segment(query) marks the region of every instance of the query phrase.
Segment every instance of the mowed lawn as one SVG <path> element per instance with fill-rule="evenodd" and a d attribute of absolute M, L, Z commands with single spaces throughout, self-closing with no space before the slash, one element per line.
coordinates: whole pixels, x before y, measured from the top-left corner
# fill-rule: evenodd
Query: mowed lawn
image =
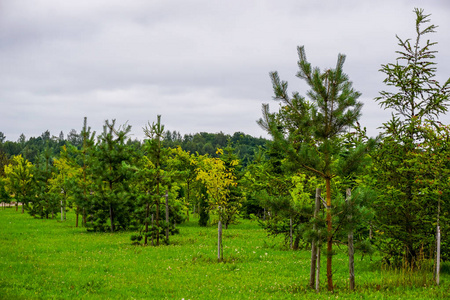
<path fill-rule="evenodd" d="M 372 261 L 367 257 L 355 256 L 355 267 L 357 290 L 353 293 L 348 291 L 348 263 L 345 246 L 335 246 L 336 252 L 333 263 L 335 290 L 333 294 L 326 291 L 326 278 L 325 253 L 322 253 L 321 290 L 319 294 L 308 288 L 310 262 L 310 251 L 289 251 L 283 245 L 283 240 L 270 238 L 255 222 L 246 220 L 225 230 L 223 240 L 225 262 L 217 263 L 217 229 L 213 227 L 204 228 L 198 227 L 196 218 L 179 226 L 181 234 L 171 237 L 171 244 L 167 246 L 151 247 L 133 246 L 130 239 L 132 232 L 110 233 L 89 233 L 83 228 L 75 228 L 75 216 L 69 212 L 67 221 L 35 219 L 12 208 L 0 209 L 0 299 L 323 299 L 353 298 L 358 299 L 433 299 L 450 297 L 449 264 L 444 264 L 440 287 L 434 286 L 431 272 L 412 273 L 404 270 L 389 270 L 381 265 L 379 257 L 374 256 Z"/>

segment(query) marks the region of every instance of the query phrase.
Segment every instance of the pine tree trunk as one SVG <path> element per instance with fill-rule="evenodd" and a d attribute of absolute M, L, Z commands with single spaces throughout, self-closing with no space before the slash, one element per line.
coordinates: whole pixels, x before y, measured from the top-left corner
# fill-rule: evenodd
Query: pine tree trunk
<path fill-rule="evenodd" d="M 440 220 L 440 208 L 441 210 L 440 203 L 440 197 L 439 199 L 438 206 L 437 223 L 436 242 L 436 271 L 435 275 L 436 283 L 438 286 L 440 283 L 440 266 L 441 246 L 441 239 Z"/>
<path fill-rule="evenodd" d="M 146 206 L 146 211 L 145 228 L 145 232 L 144 245 L 146 246 L 148 242 L 148 229 L 149 221 L 148 223 L 149 213 L 149 203 L 147 203 Z"/>
<path fill-rule="evenodd" d="M 114 218 L 112 204 L 109 205 L 110 214 L 110 218 L 111 224 L 110 229 L 111 227 L 111 232 L 114 232 Z"/>
<path fill-rule="evenodd" d="M 154 216 L 152 213 L 151 220 L 152 232 L 151 239 L 151 243 L 153 247 L 154 245 Z"/>
<path fill-rule="evenodd" d="M 293 249 L 293 226 L 292 215 L 290 215 L 290 249 Z"/>
<path fill-rule="evenodd" d="M 61 223 L 63 220 L 63 202 L 61 199 L 60 203 L 61 211 Z"/>
<path fill-rule="evenodd" d="M 156 235 L 156 246 L 159 246 L 159 234 L 160 236 L 159 227 L 159 219 L 160 201 L 160 197 L 159 176 L 159 172 L 158 170 L 157 177 L 157 187 L 156 196 L 157 194 L 156 201 L 156 228 L 157 226 Z"/>
<path fill-rule="evenodd" d="M 218 226 L 218 262 L 221 262 L 223 258 L 222 241 L 222 224 L 220 220 L 219 219 Z"/>
<path fill-rule="evenodd" d="M 441 236 L 440 227 L 441 226 L 437 225 L 437 238 L 436 261 L 436 284 L 439 285 L 440 283 L 440 267 L 441 241 Z"/>
<path fill-rule="evenodd" d="M 350 214 L 349 213 L 348 217 L 350 225 L 350 229 L 348 233 L 348 244 L 349 266 L 349 280 L 350 290 L 354 291 L 355 287 L 355 283 L 354 264 L 354 247 L 353 238 L 352 219 L 352 215 Z M 351 197 L 351 189 L 347 187 L 346 194 L 346 200 L 350 208 L 352 206 Z"/>
<path fill-rule="evenodd" d="M 170 227 L 169 220 L 169 213 L 168 196 L 168 191 L 166 191 L 165 196 L 165 208 L 166 226 L 166 240 L 168 244 L 169 242 L 169 225 Z"/>
<path fill-rule="evenodd" d="M 332 250 L 332 229 L 331 206 L 331 178 L 327 177 L 326 180 L 326 202 L 327 206 L 326 210 L 327 230 L 327 286 L 329 291 L 333 291 L 332 268 L 332 259 L 333 255 Z"/>
<path fill-rule="evenodd" d="M 321 257 L 319 244 L 318 243 L 316 251 L 317 249 L 316 273 L 316 280 L 315 284 L 316 292 L 319 292 L 320 288 L 320 259 Z M 319 242 L 320 244 L 320 241 Z"/>
<path fill-rule="evenodd" d="M 75 211 L 76 215 L 76 225 L 75 223 L 77 229 L 79 222 L 79 209 L 77 206 Z"/>
<path fill-rule="evenodd" d="M 310 279 L 310 288 L 314 289 L 315 281 L 316 270 L 317 260 L 317 253 L 318 249 L 317 248 L 318 241 L 314 238 L 313 238 L 312 242 L 311 253 L 311 258 Z M 315 202 L 314 215 L 314 219 L 316 219 L 319 212 L 320 207 L 320 203 L 321 189 L 317 187 L 316 191 Z M 316 225 L 317 224 L 313 223 L 313 230 L 314 236 L 316 235 Z"/>

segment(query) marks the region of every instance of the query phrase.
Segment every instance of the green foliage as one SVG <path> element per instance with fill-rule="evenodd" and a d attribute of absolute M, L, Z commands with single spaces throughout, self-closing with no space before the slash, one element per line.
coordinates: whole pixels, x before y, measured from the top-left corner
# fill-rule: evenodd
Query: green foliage
<path fill-rule="evenodd" d="M 396 92 L 386 91 L 381 91 L 379 97 L 375 98 L 383 108 L 390 108 L 394 110 L 396 115 L 403 117 L 406 123 L 412 122 L 414 118 L 434 118 L 447 111 L 447 105 L 450 89 L 450 78 L 441 86 L 439 82 L 434 79 L 436 72 L 436 64 L 433 60 L 437 51 L 431 49 L 438 42 L 432 42 L 427 39 L 423 45 L 423 39 L 427 34 L 435 32 L 437 26 L 433 25 L 426 25 L 430 22 L 429 15 L 424 14 L 423 9 L 416 8 L 414 11 L 416 18 L 415 26 L 416 36 L 415 40 L 408 39 L 404 40 L 397 36 L 401 50 L 395 51 L 399 56 L 396 63 L 390 63 L 382 66 L 380 71 L 386 75 L 385 84 L 390 87 L 395 87 Z"/>
<path fill-rule="evenodd" d="M 353 158 L 353 156 L 342 156 L 343 149 L 342 136 L 350 127 L 355 126 L 361 114 L 362 103 L 358 101 L 360 93 L 353 89 L 352 83 L 343 71 L 343 65 L 345 61 L 345 55 L 339 54 L 335 68 L 322 71 L 318 68 L 313 68 L 307 60 L 304 47 L 298 47 L 299 60 L 298 62 L 299 70 L 296 76 L 305 81 L 310 89 L 306 93 L 307 99 L 295 91 L 290 97 L 287 90 L 288 83 L 280 79 L 277 72 L 270 72 L 274 93 L 274 99 L 281 102 L 280 110 L 276 113 L 270 113 L 268 105 L 263 105 L 263 117 L 257 123 L 272 135 L 275 143 L 287 154 L 289 159 L 297 168 L 322 178 L 325 182 L 326 192 L 327 224 L 327 265 L 328 289 L 333 291 L 332 274 L 332 241 L 333 237 L 332 218 L 331 181 L 342 170 L 341 165 L 345 163 L 346 158 Z"/>
<path fill-rule="evenodd" d="M 25 203 L 22 207 L 22 213 L 24 212 L 24 208 L 32 199 L 33 177 L 33 173 L 34 167 L 31 162 L 25 159 L 20 155 L 12 157 L 10 165 L 9 164 L 4 167 L 5 177 L 3 180 L 4 184 L 4 189 L 8 192 L 10 196 L 14 197 L 15 202 Z"/>
<path fill-rule="evenodd" d="M 111 122 L 105 121 L 103 133 L 98 138 L 98 142 L 92 155 L 94 160 L 92 166 L 93 192 L 90 215 L 91 226 L 93 230 L 100 231 L 105 231 L 108 227 L 112 233 L 119 229 L 125 229 L 129 227 L 133 210 L 131 195 L 129 189 L 128 181 L 131 176 L 130 170 L 124 165 L 132 162 L 133 154 L 131 147 L 126 144 L 127 138 L 132 126 L 126 125 L 115 129 L 115 119 Z"/>
<path fill-rule="evenodd" d="M 429 18 L 421 9 L 415 9 L 416 21 L 416 39 L 412 45 L 410 39 L 404 40 L 398 38 L 401 50 L 396 52 L 400 55 L 396 63 L 383 65 L 381 70 L 386 76 L 385 83 L 390 87 L 394 87 L 398 90 L 394 92 L 382 91 L 377 99 L 382 107 L 394 109 L 395 113 L 390 121 L 383 125 L 383 138 L 373 155 L 375 163 L 372 170 L 375 186 L 379 195 L 374 206 L 377 212 L 376 224 L 379 246 L 388 258 L 400 262 L 405 256 L 409 264 L 415 264 L 422 251 L 428 258 L 433 256 L 435 230 L 434 229 L 438 214 L 438 200 L 440 196 L 435 193 L 442 188 L 436 188 L 447 178 L 446 169 L 447 146 L 438 139 L 444 137 L 433 119 L 446 112 L 450 93 L 450 79 L 442 86 L 434 79 L 436 71 L 434 59 L 436 51 L 430 48 L 436 44 L 427 39 L 424 46 L 423 41 L 426 35 L 435 31 L 436 25 L 427 25 Z M 429 172 L 437 167 L 443 178 Z M 441 155 L 436 161 L 431 155 L 436 153 L 436 148 Z M 431 182 L 440 182 L 437 186 Z"/>

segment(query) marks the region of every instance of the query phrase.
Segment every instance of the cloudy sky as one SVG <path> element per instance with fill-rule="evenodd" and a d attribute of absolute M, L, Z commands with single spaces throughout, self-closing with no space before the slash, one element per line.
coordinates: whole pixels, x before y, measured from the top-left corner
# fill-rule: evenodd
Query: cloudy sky
<path fill-rule="evenodd" d="M 347 0 L 277 0 L 217 1 L 173 0 L 82 0 L 72 1 L 50 0 L 0 0 L 0 129 L 8 140 L 16 141 L 22 132 L 26 137 L 37 136 L 47 130 L 57 137 L 62 129 L 65 135 L 73 128 L 80 131 L 85 115 L 92 129 L 100 131 L 105 119 L 117 119 L 118 124 L 132 124 L 135 138 L 142 138 L 142 129 L 149 121 L 154 122 L 158 114 L 162 115 L 162 122 L 168 130 L 178 130 L 181 134 L 201 132 L 222 132 L 231 134 L 239 131 L 259 137 L 267 134 L 255 123 L 261 116 L 261 103 L 270 103 L 272 111 L 279 105 L 272 98 L 273 94 L 268 72 L 277 70 L 281 78 L 288 81 L 290 89 L 304 94 L 306 87 L 295 75 L 297 68 L 297 45 L 305 45 L 308 61 L 321 68 L 334 67 L 338 53 L 347 54 L 344 69 L 362 95 L 360 99 L 364 104 L 361 125 L 366 126 L 370 135 L 375 135 L 379 126 L 390 117 L 390 112 L 382 110 L 373 100 L 384 87 L 379 65 L 395 61 L 397 46 L 396 33 L 402 38 L 414 38 L 414 7 L 420 7 L 431 14 L 432 23 L 439 26 L 437 33 L 429 36 L 437 44 L 438 79 L 442 81 L 450 76 L 450 1 L 379 0 L 375 1 Z M 450 119 L 445 116 L 442 120 L 450 124 Z"/>

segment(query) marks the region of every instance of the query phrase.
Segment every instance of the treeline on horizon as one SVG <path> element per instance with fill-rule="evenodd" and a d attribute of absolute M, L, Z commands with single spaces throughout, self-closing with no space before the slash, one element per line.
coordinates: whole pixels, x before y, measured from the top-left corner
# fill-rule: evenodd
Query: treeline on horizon
<path fill-rule="evenodd" d="M 163 139 L 163 146 L 167 148 L 175 148 L 179 146 L 184 150 L 193 154 L 196 153 L 203 155 L 207 154 L 213 157 L 217 157 L 216 152 L 218 148 L 223 149 L 228 145 L 232 145 L 243 167 L 253 160 L 255 152 L 260 147 L 265 147 L 268 140 L 261 137 L 257 138 L 242 132 L 236 132 L 232 135 L 221 132 L 217 133 L 200 132 L 198 133 L 181 135 L 179 131 L 173 131 L 165 131 Z M 73 129 L 65 136 L 62 130 L 58 136 L 52 135 L 48 129 L 39 136 L 27 138 L 24 134 L 21 134 L 17 141 L 10 141 L 0 130 L 0 157 L 4 158 L 0 162 L 0 167 L 3 171 L 3 166 L 2 161 L 4 162 L 11 157 L 17 155 L 21 155 L 31 163 L 35 163 L 43 152 L 50 151 L 54 157 L 60 154 L 61 147 L 71 145 L 81 149 L 83 141 L 80 133 Z M 140 147 L 144 141 L 128 138 L 127 143 Z"/>

